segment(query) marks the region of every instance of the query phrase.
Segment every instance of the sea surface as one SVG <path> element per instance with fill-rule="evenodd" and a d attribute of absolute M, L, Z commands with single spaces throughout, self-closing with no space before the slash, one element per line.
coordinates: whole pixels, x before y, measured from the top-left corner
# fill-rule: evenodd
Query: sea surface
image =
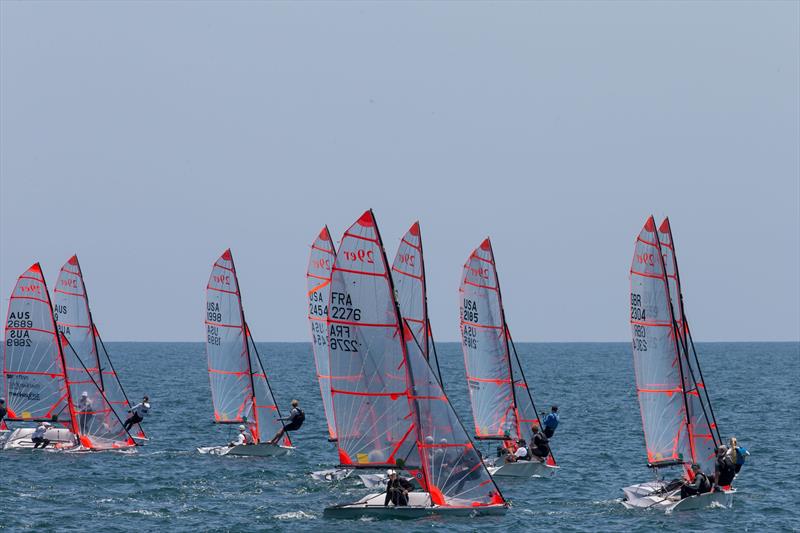
<path fill-rule="evenodd" d="M 723 438 L 733 435 L 753 453 L 737 480 L 734 508 L 675 513 L 625 510 L 619 502 L 622 486 L 651 479 L 652 474 L 646 466 L 641 421 L 635 396 L 631 353 L 628 343 L 585 343 L 521 344 L 517 346 L 540 411 L 557 402 L 562 422 L 551 444 L 561 467 L 555 478 L 500 482 L 500 488 L 513 505 L 506 516 L 453 519 L 429 518 L 410 522 L 361 520 L 346 522 L 324 519 L 324 506 L 354 500 L 367 492 L 354 478 L 335 483 L 315 482 L 308 473 L 333 466 L 338 457 L 328 440 L 310 347 L 308 343 L 261 343 L 257 344 L 282 409 L 297 397 L 308 415 L 304 427 L 292 436 L 298 451 L 285 458 L 242 458 L 201 455 L 195 447 L 226 443 L 231 436 L 230 427 L 213 425 L 204 345 L 200 343 L 110 343 L 107 347 L 131 399 L 149 393 L 153 407 L 144 427 L 152 440 L 133 455 L 113 452 L 76 454 L 0 451 L 0 529 L 48 531 L 334 531 L 473 531 L 651 531 L 657 529 L 751 531 L 800 530 L 800 343 L 706 343 L 697 346 Z M 447 393 L 466 426 L 472 427 L 460 344 L 437 344 Z"/>

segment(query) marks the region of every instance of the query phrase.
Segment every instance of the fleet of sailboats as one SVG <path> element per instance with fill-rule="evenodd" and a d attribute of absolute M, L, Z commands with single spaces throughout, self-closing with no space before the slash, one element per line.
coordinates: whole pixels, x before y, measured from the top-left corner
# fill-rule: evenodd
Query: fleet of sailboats
<path fill-rule="evenodd" d="M 547 457 L 509 461 L 481 455 L 472 439 L 510 447 L 523 440 L 531 445 L 542 422 L 507 323 L 493 248 L 489 237 L 471 252 L 463 268 L 459 290 L 461 340 L 473 425 L 469 433 L 462 424 L 445 391 L 428 310 L 426 275 L 420 224 L 415 221 L 401 239 L 393 262 L 389 264 L 374 212 L 367 210 L 345 231 L 337 249 L 326 225 L 311 244 L 306 283 L 311 344 L 329 441 L 338 467 L 311 474 L 316 480 L 342 480 L 356 470 L 368 489 L 382 488 L 354 501 L 325 508 L 327 518 L 413 518 L 430 515 L 463 516 L 503 514 L 510 507 L 493 477 L 528 477 L 553 475 L 558 467 L 551 451 Z M 5 330 L 2 383 L 8 411 L 5 450 L 33 449 L 34 424 L 48 422 L 46 437 L 57 451 L 129 451 L 148 439 L 140 423 L 127 430 L 123 421 L 132 407 L 93 319 L 84 277 L 76 255 L 62 265 L 51 299 L 40 264 L 34 264 L 19 277 L 11 295 Z M 647 463 L 657 474 L 656 479 L 623 488 L 625 507 L 673 511 L 717 505 L 730 506 L 735 491 L 730 485 L 708 493 L 681 498 L 679 486 L 693 477 L 690 464 L 711 473 L 722 441 L 686 316 L 672 230 L 668 218 L 657 226 L 651 215 L 637 237 L 631 269 L 630 318 L 636 387 L 642 419 Z M 233 254 L 229 248 L 214 262 L 206 288 L 205 343 L 214 423 L 241 427 L 245 442 L 198 448 L 201 453 L 273 458 L 294 450 L 245 315 Z M 400 500 L 390 491 L 384 469 L 398 470 L 415 488 Z M 658 474 L 668 467 L 678 468 L 682 479 L 675 483 L 661 479 Z"/>

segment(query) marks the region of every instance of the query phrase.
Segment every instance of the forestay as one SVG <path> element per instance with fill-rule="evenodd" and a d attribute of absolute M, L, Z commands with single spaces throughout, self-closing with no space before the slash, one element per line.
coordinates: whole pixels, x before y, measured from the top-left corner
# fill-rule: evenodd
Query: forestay
<path fill-rule="evenodd" d="M 706 418 L 711 405 L 704 406 L 702 402 L 709 401 L 698 365 L 692 365 L 689 352 L 690 340 L 688 333 L 688 324 L 684 315 L 684 307 L 674 242 L 669 219 L 665 218 L 659 226 L 658 234 L 668 282 L 674 318 L 679 340 L 678 346 L 683 355 L 680 359 L 683 369 L 684 387 L 689 415 L 690 448 L 692 460 L 700 465 L 703 472 L 710 472 L 714 469 L 716 444 L 721 443 L 717 427 Z"/>
<path fill-rule="evenodd" d="M 399 460 L 407 467 L 418 467 L 420 462 L 413 430 L 414 414 L 409 403 L 406 370 L 404 366 L 404 346 L 388 266 L 372 211 L 367 211 L 344 234 L 334 262 L 328 311 L 331 387 L 340 462 L 344 466 L 395 466 Z"/>
<path fill-rule="evenodd" d="M 419 222 L 415 222 L 403 237 L 398 248 L 392 267 L 392 275 L 401 316 L 406 320 L 414 336 L 418 341 L 423 350 L 423 354 L 441 383 L 441 375 L 431 332 L 427 306 L 425 269 L 424 264 L 422 241 Z"/>
<path fill-rule="evenodd" d="M 5 329 L 4 360 L 4 386 L 8 411 L 7 420 L 56 420 L 71 429 L 72 425 L 63 360 L 49 295 L 40 266 L 37 262 L 20 276 L 11 295 Z"/>
<path fill-rule="evenodd" d="M 336 440 L 336 431 L 332 404 L 327 324 L 328 305 L 330 297 L 330 289 L 332 268 L 335 257 L 335 248 L 326 225 L 312 244 L 307 272 L 308 317 L 312 336 L 312 346 L 319 385 L 330 439 Z"/>
<path fill-rule="evenodd" d="M 81 268 L 77 256 L 73 256 L 62 266 L 54 291 L 55 297 L 54 314 L 58 328 L 67 338 L 90 375 L 104 393 L 106 399 L 119 418 L 126 417 L 130 404 L 119 381 L 94 323 Z M 141 426 L 137 424 L 134 433 L 143 438 L 145 436 Z M 68 363 L 72 353 L 68 349 L 65 353 Z M 80 366 L 75 362 L 69 365 L 76 368 Z"/>
<path fill-rule="evenodd" d="M 236 271 L 230 250 L 226 250 L 214 264 L 207 286 L 206 326 L 207 334 L 206 345 L 210 383 L 214 410 L 214 421 L 218 423 L 248 423 L 252 439 L 257 442 L 269 439 L 275 434 L 280 426 L 278 410 L 268 384 L 266 375 L 246 326 Z"/>
<path fill-rule="evenodd" d="M 652 465 L 679 463 L 692 460 L 686 417 L 686 402 L 681 377 L 682 365 L 663 258 L 654 220 L 650 217 L 636 239 L 635 250 L 631 268 L 630 320 L 633 338 L 632 343 L 637 391 L 642 416 L 648 463 Z"/>

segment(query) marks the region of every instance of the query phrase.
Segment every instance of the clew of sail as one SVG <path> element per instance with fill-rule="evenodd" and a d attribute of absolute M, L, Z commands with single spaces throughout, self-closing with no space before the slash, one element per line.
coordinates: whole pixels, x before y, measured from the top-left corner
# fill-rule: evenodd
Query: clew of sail
<path fill-rule="evenodd" d="M 431 332 L 427 306 L 425 270 L 423 255 L 422 241 L 419 222 L 415 222 L 401 240 L 391 270 L 398 304 L 400 309 L 401 315 L 408 324 L 423 350 L 423 356 L 430 362 L 441 384 L 441 375 Z"/>
<path fill-rule="evenodd" d="M 675 326 L 666 271 L 654 219 L 650 217 L 637 237 L 631 268 L 630 320 L 632 332 L 632 343 L 637 391 L 642 416 L 648 463 L 654 465 L 687 462 L 693 460 L 690 443 L 689 428 L 686 417 L 687 405 L 682 378 L 683 366 L 679 348 L 680 338 Z"/>
<path fill-rule="evenodd" d="M 327 326 L 327 309 L 329 301 L 332 267 L 336 254 L 334 245 L 326 225 L 320 232 L 311 247 L 307 276 L 308 315 L 312 338 L 312 347 L 315 361 L 316 369 L 330 440 L 336 440 L 336 432 L 331 393 L 330 368 Z"/>
<path fill-rule="evenodd" d="M 476 438 L 501 438 L 506 435 L 518 440 L 520 433 L 520 424 L 516 407 L 508 342 L 495 264 L 490 241 L 488 237 L 470 256 L 464 266 L 460 289 L 460 321 L 468 387 L 475 426 Z"/>
<path fill-rule="evenodd" d="M 130 405 L 93 320 L 83 276 L 77 256 L 72 256 L 61 268 L 54 290 L 54 314 L 59 331 L 67 337 L 72 348 L 94 380 L 103 391 L 105 397 L 119 418 L 126 417 Z M 73 351 L 65 350 L 65 356 L 69 366 L 76 369 L 82 366 L 75 361 L 71 361 Z M 143 438 L 146 436 L 138 423 L 134 433 Z"/>
<path fill-rule="evenodd" d="M 370 467 L 395 466 L 399 462 L 407 467 L 419 467 L 420 460 L 414 432 L 414 414 L 408 400 L 408 387 L 404 355 L 404 343 L 399 323 L 389 270 L 376 224 L 371 211 L 367 211 L 344 234 L 334 262 L 328 311 L 331 388 L 340 461 L 341 465 Z"/>
<path fill-rule="evenodd" d="M 708 421 L 709 406 L 704 405 L 708 398 L 699 368 L 692 364 L 689 351 L 690 341 L 688 334 L 688 324 L 684 315 L 684 308 L 674 243 L 669 219 L 665 218 L 657 229 L 668 283 L 674 318 L 678 334 L 678 347 L 683 356 L 679 359 L 683 367 L 682 371 L 688 411 L 690 446 L 692 461 L 698 463 L 705 472 L 713 471 L 715 460 L 715 447 L 721 441 L 716 425 Z"/>
<path fill-rule="evenodd" d="M 73 420 L 71 416 L 65 374 L 56 325 L 53 317 L 50 299 L 40 265 L 36 263 L 20 276 L 11 295 L 5 329 L 3 376 L 8 411 L 7 420 L 49 420 L 56 421 L 71 429 Z"/>

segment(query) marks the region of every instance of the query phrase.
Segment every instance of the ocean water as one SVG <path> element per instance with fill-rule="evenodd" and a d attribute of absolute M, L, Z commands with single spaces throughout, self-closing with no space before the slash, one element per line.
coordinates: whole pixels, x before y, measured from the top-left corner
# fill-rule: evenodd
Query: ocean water
<path fill-rule="evenodd" d="M 625 510 L 619 503 L 622 487 L 652 478 L 646 467 L 640 417 L 634 391 L 631 354 L 628 343 L 518 344 L 518 349 L 540 410 L 555 402 L 560 406 L 561 424 L 552 444 L 561 468 L 556 477 L 499 483 L 512 506 L 506 516 L 463 519 L 429 518 L 411 522 L 366 520 L 343 522 L 322 518 L 324 506 L 356 499 L 367 492 L 354 478 L 335 483 L 314 482 L 308 473 L 335 465 L 337 456 L 327 438 L 309 343 L 258 343 L 281 408 L 297 397 L 308 415 L 303 429 L 292 436 L 298 451 L 287 458 L 241 458 L 200 455 L 195 447 L 227 443 L 231 429 L 212 424 L 204 345 L 199 343 L 110 343 L 109 352 L 131 398 L 149 393 L 153 407 L 145 426 L 152 440 L 135 454 L 107 453 L 84 454 L 0 452 L 0 529 L 16 530 L 173 531 L 328 531 L 339 528 L 355 531 L 489 531 L 558 530 L 575 531 L 650 531 L 655 529 L 769 531 L 800 529 L 800 438 L 798 410 L 800 403 L 800 343 L 714 343 L 697 345 L 723 437 L 734 435 L 753 453 L 738 479 L 734 507 L 672 514 Z M 460 345 L 451 342 L 437 345 L 447 392 L 467 427 L 471 425 Z"/>

